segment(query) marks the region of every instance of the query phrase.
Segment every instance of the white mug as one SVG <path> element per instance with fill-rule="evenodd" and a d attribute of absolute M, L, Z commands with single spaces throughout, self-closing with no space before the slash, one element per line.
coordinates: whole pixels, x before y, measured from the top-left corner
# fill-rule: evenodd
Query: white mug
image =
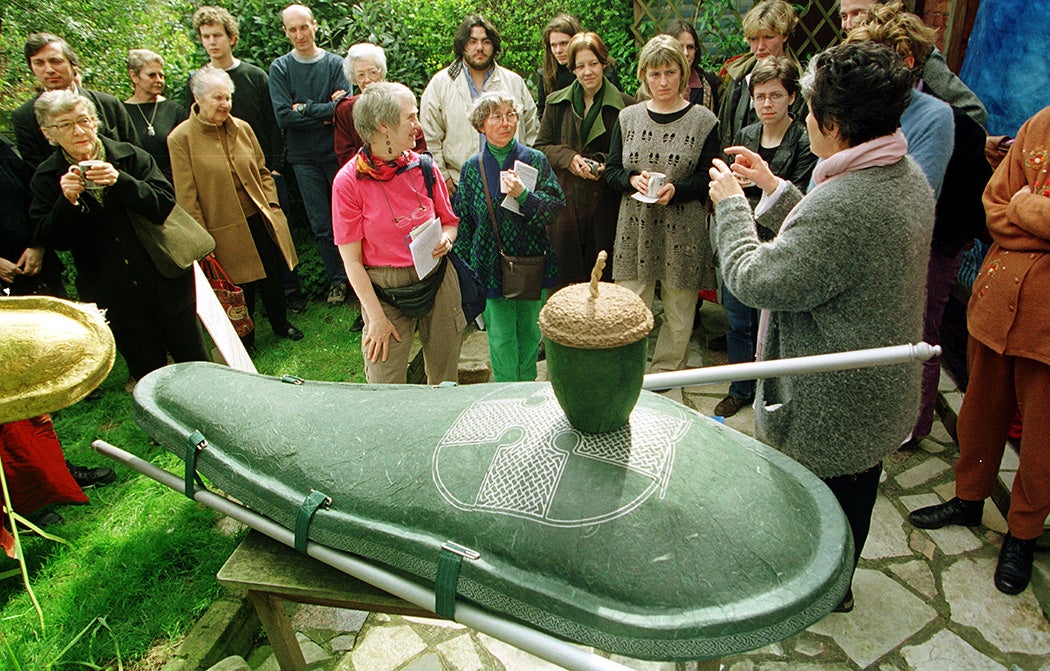
<path fill-rule="evenodd" d="M 658 198 L 657 194 L 664 184 L 666 179 L 666 174 L 659 172 L 649 172 L 648 183 L 647 197 L 654 199 Z"/>
<path fill-rule="evenodd" d="M 104 161 L 92 159 L 81 161 L 77 164 L 70 167 L 71 170 L 76 172 L 80 175 L 84 182 L 86 189 L 101 189 L 102 185 L 97 184 L 86 177 L 86 173 L 93 168 L 105 165 Z"/>

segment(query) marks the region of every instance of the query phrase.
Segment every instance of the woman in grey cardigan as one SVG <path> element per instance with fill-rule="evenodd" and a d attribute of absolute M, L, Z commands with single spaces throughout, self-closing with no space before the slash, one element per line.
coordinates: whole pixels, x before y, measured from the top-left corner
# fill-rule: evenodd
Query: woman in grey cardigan
<path fill-rule="evenodd" d="M 745 303 L 761 309 L 759 359 L 773 359 L 893 345 L 918 340 L 922 334 L 925 270 L 933 222 L 934 198 L 923 173 L 907 154 L 907 143 L 897 128 L 910 94 L 909 76 L 899 57 L 886 47 L 867 43 L 835 46 L 814 58 L 802 84 L 810 109 L 807 122 L 813 152 L 824 160 L 813 173 L 817 186 L 804 197 L 794 185 L 773 175 L 757 153 L 740 146 L 726 150 L 737 158 L 731 168 L 719 160 L 714 161 L 710 191 L 716 214 L 715 237 L 727 286 Z M 915 419 L 920 385 L 920 363 L 765 380 L 758 383 L 755 416 L 757 437 L 794 458 L 822 478 L 839 500 L 853 531 L 856 561 L 867 537 L 883 460 L 906 439 Z M 747 177 L 763 189 L 763 197 L 756 209 L 757 223 L 778 232 L 771 242 L 759 241 L 752 213 L 735 175 Z M 854 606 L 851 589 L 837 610 L 848 611 Z"/>

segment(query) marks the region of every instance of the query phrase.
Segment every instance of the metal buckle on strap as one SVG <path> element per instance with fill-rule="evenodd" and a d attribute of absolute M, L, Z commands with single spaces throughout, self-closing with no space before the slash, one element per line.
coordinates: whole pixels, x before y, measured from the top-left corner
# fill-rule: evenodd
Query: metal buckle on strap
<path fill-rule="evenodd" d="M 452 541 L 446 541 L 441 546 L 441 551 L 439 556 L 435 581 L 435 614 L 450 620 L 454 620 L 455 610 L 455 602 L 460 569 L 463 559 L 476 560 L 481 556 L 479 552 Z"/>

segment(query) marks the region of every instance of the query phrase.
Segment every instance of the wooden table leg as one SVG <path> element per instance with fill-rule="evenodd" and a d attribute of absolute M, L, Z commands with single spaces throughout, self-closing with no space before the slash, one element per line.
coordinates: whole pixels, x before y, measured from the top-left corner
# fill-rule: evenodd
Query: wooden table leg
<path fill-rule="evenodd" d="M 249 590 L 248 595 L 254 606 L 265 631 L 276 659 L 282 671 L 305 671 L 306 662 L 281 600 L 267 593 Z"/>

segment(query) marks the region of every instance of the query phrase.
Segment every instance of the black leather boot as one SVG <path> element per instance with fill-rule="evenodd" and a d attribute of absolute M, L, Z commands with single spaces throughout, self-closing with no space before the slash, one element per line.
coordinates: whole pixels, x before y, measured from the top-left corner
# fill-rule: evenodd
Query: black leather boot
<path fill-rule="evenodd" d="M 1036 539 L 1022 540 L 1014 537 L 1008 533 L 1003 541 L 994 577 L 994 583 L 997 589 L 1001 592 L 1012 595 L 1022 592 L 1028 585 L 1031 577 Z"/>
<path fill-rule="evenodd" d="M 981 525 L 984 501 L 966 501 L 956 497 L 944 503 L 915 510 L 909 514 L 909 519 L 914 526 L 925 529 L 938 529 L 951 524 L 971 527 Z"/>

